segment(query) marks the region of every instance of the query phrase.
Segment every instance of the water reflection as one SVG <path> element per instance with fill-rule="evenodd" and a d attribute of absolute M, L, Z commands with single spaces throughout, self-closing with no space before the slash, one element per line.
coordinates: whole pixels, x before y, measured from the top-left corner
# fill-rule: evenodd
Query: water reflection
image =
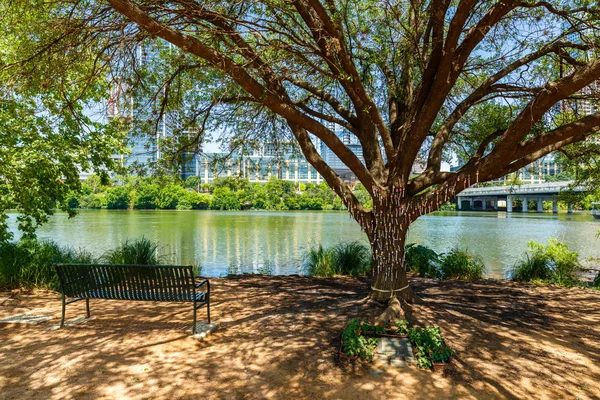
<path fill-rule="evenodd" d="M 302 255 L 311 243 L 332 246 L 342 241 L 367 240 L 354 222 L 343 212 L 227 212 L 205 211 L 172 212 L 166 211 L 82 211 L 77 217 L 69 219 L 63 214 L 56 215 L 39 232 L 40 237 L 87 249 L 98 255 L 128 238 L 136 238 L 143 235 L 160 243 L 170 263 L 201 265 L 205 275 L 218 276 L 231 272 L 271 272 L 275 274 L 298 273 Z M 588 213 L 554 215 L 550 214 L 487 212 L 444 212 L 422 217 L 410 228 L 409 241 L 429 246 L 442 253 L 455 246 L 465 247 L 482 256 L 492 276 L 500 276 L 506 268 L 512 266 L 531 240 L 546 242 L 549 237 L 559 238 L 584 257 L 598 256 L 595 235 L 600 226 Z"/>

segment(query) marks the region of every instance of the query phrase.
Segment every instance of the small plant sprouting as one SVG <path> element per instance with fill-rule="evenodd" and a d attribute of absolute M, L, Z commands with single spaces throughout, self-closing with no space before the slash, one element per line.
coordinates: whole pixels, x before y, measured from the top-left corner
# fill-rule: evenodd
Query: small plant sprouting
<path fill-rule="evenodd" d="M 368 361 L 372 361 L 374 352 L 377 345 L 377 338 L 364 335 L 367 332 L 374 332 L 384 327 L 359 322 L 361 321 L 353 318 L 347 325 L 342 334 L 343 346 L 343 353 L 353 356 L 357 356 Z"/>
<path fill-rule="evenodd" d="M 434 363 L 447 363 L 455 352 L 454 350 L 446 346 L 438 326 L 423 328 L 417 327 L 411 328 L 408 334 L 409 339 L 417 351 L 416 352 L 417 366 L 422 369 L 431 369 Z"/>
<path fill-rule="evenodd" d="M 409 331 L 410 330 L 408 321 L 406 319 L 402 319 L 402 320 L 397 321 L 395 325 L 397 329 L 398 334 L 403 336 L 408 335 Z"/>

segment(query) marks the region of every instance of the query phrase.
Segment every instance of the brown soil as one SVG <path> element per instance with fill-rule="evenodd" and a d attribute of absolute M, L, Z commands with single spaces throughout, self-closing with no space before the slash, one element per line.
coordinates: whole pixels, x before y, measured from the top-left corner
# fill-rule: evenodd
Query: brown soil
<path fill-rule="evenodd" d="M 57 318 L 38 325 L 0 324 L 0 399 L 100 399 L 186 398 L 191 399 L 346 399 L 485 398 L 600 399 L 600 291 L 532 286 L 492 280 L 469 283 L 451 281 L 441 282 L 413 278 L 412 283 L 419 300 L 412 308 L 412 323 L 440 325 L 448 344 L 458 352 L 450 370 L 440 373 L 417 370 L 416 366 L 400 369 L 379 367 L 385 374 L 373 374 L 368 363 L 351 364 L 337 359 L 340 332 L 350 317 L 374 315 L 382 311 L 365 299 L 368 287 L 365 282 L 349 278 L 322 279 L 293 276 L 283 277 L 245 276 L 227 279 L 212 279 L 214 320 L 221 323 L 221 328 L 205 342 L 190 337 L 191 312 L 189 304 L 91 300 L 93 318 L 81 325 L 56 331 L 45 331 L 46 327 L 56 324 L 60 312 L 60 297 L 53 292 L 0 293 L 0 319 L 23 313 L 54 314 Z M 84 301 L 67 306 L 67 318 L 84 315 Z"/>

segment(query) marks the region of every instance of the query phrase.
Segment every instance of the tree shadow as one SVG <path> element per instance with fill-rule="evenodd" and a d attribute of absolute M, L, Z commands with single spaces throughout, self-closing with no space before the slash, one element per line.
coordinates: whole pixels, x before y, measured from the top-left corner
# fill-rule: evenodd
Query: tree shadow
<path fill-rule="evenodd" d="M 432 281 L 412 278 L 415 291 L 424 302 L 413 306 L 411 317 L 412 323 L 440 325 L 449 344 L 457 350 L 457 357 L 449 373 L 441 374 L 418 370 L 414 367 L 399 369 L 378 367 L 384 374 L 371 374 L 372 365 L 366 364 L 346 365 L 337 361 L 340 333 L 349 318 L 374 315 L 381 310 L 364 300 L 368 293 L 368 281 L 349 278 L 324 279 L 296 276 L 245 276 L 211 280 L 213 299 L 211 314 L 222 326 L 204 342 L 190 337 L 191 311 L 189 304 L 109 301 L 91 301 L 93 319 L 83 324 L 56 331 L 44 331 L 45 327 L 57 322 L 30 326 L 10 324 L 0 326 L 0 352 L 4 361 L 0 366 L 0 384 L 3 398 L 212 398 L 234 399 L 291 398 L 344 398 L 369 399 L 392 398 L 521 398 L 563 397 L 575 393 L 584 399 L 598 389 L 598 368 L 585 362 L 598 363 L 599 310 L 593 306 L 600 300 L 600 293 L 554 290 L 541 291 L 534 287 L 495 281 L 469 283 Z M 60 298 L 51 291 L 22 296 L 19 307 L 60 315 Z M 84 305 L 75 303 L 67 310 L 70 316 L 84 315 Z M 14 306 L 0 307 L 0 316 L 9 315 Z M 543 382 L 561 377 L 554 386 Z"/>

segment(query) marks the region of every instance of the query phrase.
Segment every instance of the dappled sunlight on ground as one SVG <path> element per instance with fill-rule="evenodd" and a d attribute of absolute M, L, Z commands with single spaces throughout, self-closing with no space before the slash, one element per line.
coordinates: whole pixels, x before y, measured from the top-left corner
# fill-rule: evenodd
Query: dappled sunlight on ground
<path fill-rule="evenodd" d="M 600 293 L 588 290 L 543 288 L 500 281 L 483 281 L 475 283 L 437 282 L 414 278 L 413 283 L 420 300 L 414 305 L 411 320 L 422 324 L 434 322 L 441 326 L 448 344 L 458 351 L 452 368 L 444 373 L 420 371 L 413 367 L 401 369 L 387 368 L 383 376 L 373 376 L 367 363 L 338 363 L 337 354 L 341 330 L 350 317 L 375 315 L 382 311 L 364 300 L 368 292 L 366 282 L 348 278 L 324 279 L 295 276 L 240 276 L 230 279 L 211 279 L 213 320 L 222 324 L 205 342 L 191 338 L 191 304 L 91 300 L 91 311 L 94 318 L 80 325 L 56 331 L 45 331 L 47 327 L 56 324 L 60 315 L 60 296 L 53 292 L 0 293 L 0 319 L 23 313 L 55 315 L 54 319 L 37 325 L 0 324 L 0 388 L 3 399 L 90 398 L 137 398 L 283 399 L 478 398 L 594 398 L 600 394 Z M 81 302 L 67 306 L 67 319 L 85 315 L 85 303 Z M 200 309 L 199 320 L 205 318 L 205 309 Z"/>

